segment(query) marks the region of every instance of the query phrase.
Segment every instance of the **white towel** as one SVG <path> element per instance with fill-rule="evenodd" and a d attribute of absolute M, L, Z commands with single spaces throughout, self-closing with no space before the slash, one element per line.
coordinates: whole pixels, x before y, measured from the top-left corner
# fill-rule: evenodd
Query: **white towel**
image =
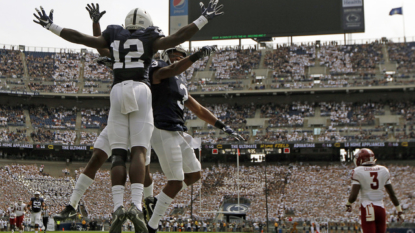
<path fill-rule="evenodd" d="M 127 114 L 139 110 L 135 95 L 134 86 L 133 87 L 134 81 L 132 80 L 129 80 L 122 82 L 122 98 L 121 113 L 123 114 Z"/>

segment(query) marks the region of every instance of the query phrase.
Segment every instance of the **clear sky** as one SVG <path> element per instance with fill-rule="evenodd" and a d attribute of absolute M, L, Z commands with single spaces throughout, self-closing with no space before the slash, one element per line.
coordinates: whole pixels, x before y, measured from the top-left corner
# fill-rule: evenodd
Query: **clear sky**
<path fill-rule="evenodd" d="M 86 4 L 92 2 L 83 0 L 0 0 L 0 44 L 13 45 L 17 45 L 22 44 L 27 46 L 46 47 L 69 48 L 83 48 L 84 46 L 77 45 L 67 42 L 41 27 L 37 24 L 33 23 L 35 7 L 43 6 L 48 13 L 52 7 L 54 10 L 54 22 L 60 26 L 75 29 L 87 34 L 92 34 L 92 22 L 85 8 Z M 395 38 L 394 41 L 398 41 L 397 37 L 403 39 L 403 17 L 405 17 L 407 41 L 413 41 L 415 37 L 415 28 L 411 22 L 415 22 L 415 13 L 414 15 L 415 4 L 415 0 L 364 0 L 366 32 L 362 33 L 353 34 L 351 38 L 361 43 L 362 39 L 377 39 L 382 37 Z M 168 0 L 99 0 L 100 9 L 108 11 L 101 20 L 101 26 L 103 31 L 108 24 L 123 24 L 126 15 L 132 8 L 139 7 L 146 9 L 151 14 L 154 24 L 162 29 L 167 35 L 168 31 Z M 324 41 L 329 41 L 333 40 L 342 41 L 344 37 L 343 35 L 331 35 L 329 36 L 294 37 L 294 42 L 313 41 L 318 39 Z M 233 45 L 239 42 L 235 40 L 200 42 L 194 43 L 195 47 L 205 44 Z M 399 7 L 403 5 L 404 16 L 399 15 L 389 16 L 389 11 L 393 8 Z M 289 40 L 286 36 L 282 38 L 277 38 L 274 42 L 285 43 Z M 249 39 L 243 41 L 244 44 L 253 44 L 253 41 Z M 233 10 L 225 6 L 224 12 Z M 206 5 L 209 0 L 202 0 Z M 183 46 L 187 47 L 187 43 Z"/>

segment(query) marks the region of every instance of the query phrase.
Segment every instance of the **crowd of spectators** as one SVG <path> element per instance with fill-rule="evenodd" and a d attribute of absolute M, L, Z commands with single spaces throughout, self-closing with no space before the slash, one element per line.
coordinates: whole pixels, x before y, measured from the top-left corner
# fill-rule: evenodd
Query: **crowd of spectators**
<path fill-rule="evenodd" d="M 54 55 L 51 53 L 36 52 L 32 52 L 30 53 L 26 53 L 26 63 L 28 71 L 29 76 L 33 78 L 39 78 L 43 80 L 51 80 L 54 74 Z"/>
<path fill-rule="evenodd" d="M 26 122 L 26 117 L 24 116 L 23 109 L 21 106 L 15 106 L 1 105 L 0 108 L 0 127 L 3 126 L 24 126 Z"/>
<path fill-rule="evenodd" d="M 54 61 L 55 59 L 54 69 L 55 67 L 53 78 L 56 81 L 63 81 L 68 82 L 75 81 L 79 80 L 80 70 L 81 61 L 81 57 L 79 53 L 57 53 L 56 52 Z"/>
<path fill-rule="evenodd" d="M 87 53 L 84 57 L 85 61 L 84 68 L 84 79 L 88 81 L 98 81 L 105 82 L 107 83 L 112 82 L 113 77 L 111 69 L 103 65 L 98 65 L 95 61 L 94 63 L 94 59 L 98 58 L 99 54 Z"/>
<path fill-rule="evenodd" d="M 330 116 L 331 121 L 333 126 L 334 125 L 374 125 L 375 115 L 381 115 L 385 114 L 384 105 L 380 103 L 367 102 L 360 104 L 348 102 L 320 102 L 321 116 Z"/>
<path fill-rule="evenodd" d="M 100 128 L 102 125 L 107 123 L 109 108 L 92 108 L 90 109 L 81 109 L 81 117 L 82 125 L 86 128 Z"/>
<path fill-rule="evenodd" d="M 210 66 L 210 70 L 215 72 L 215 79 L 243 79 L 249 77 L 249 75 L 253 73 L 253 69 L 258 69 L 260 64 L 261 56 L 261 52 L 255 48 L 240 49 L 238 48 L 227 47 L 220 49 L 214 54 L 212 58 L 212 62 Z"/>
<path fill-rule="evenodd" d="M 414 54 L 415 46 L 414 42 L 406 43 L 394 43 L 390 42 L 387 46 L 388 46 L 388 50 L 389 58 L 392 61 L 396 61 L 398 66 L 397 69 L 400 73 L 405 74 L 413 72 L 415 68 L 414 59 Z"/>
<path fill-rule="evenodd" d="M 273 103 L 266 104 L 261 106 L 260 109 L 262 118 L 270 118 L 268 121 L 270 127 L 291 127 L 302 126 L 304 122 L 304 117 L 309 117 L 314 116 L 314 103 L 308 104 L 306 101 L 303 105 L 301 102 L 294 102 L 290 105 L 288 104 L 284 105 L 280 105 Z"/>
<path fill-rule="evenodd" d="M 16 129 L 15 131 L 8 129 L 0 128 L 0 142 L 28 142 L 29 140 L 27 137 L 26 133 L 26 129 Z"/>
<path fill-rule="evenodd" d="M 3 49 L 5 48 L 1 49 L 0 50 L 0 78 L 2 77 L 19 78 L 24 74 L 23 64 L 20 51 L 14 50 Z"/>
<path fill-rule="evenodd" d="M 95 142 L 98 136 L 98 133 L 96 132 L 80 132 L 80 144 L 83 145 L 93 145 Z"/>
<path fill-rule="evenodd" d="M 45 105 L 40 105 L 38 106 L 29 106 L 29 112 L 32 126 L 37 127 L 41 127 L 55 129 L 74 129 L 75 127 L 77 110 L 75 106 L 73 109 L 66 108 L 62 106 L 58 107 L 48 107 Z"/>
<path fill-rule="evenodd" d="M 35 143 L 48 143 L 66 145 L 74 145 L 77 136 L 75 131 L 66 130 L 62 131 L 61 130 L 53 131 L 45 129 L 40 128 L 31 133 L 32 138 Z"/>
<path fill-rule="evenodd" d="M 268 202 L 269 221 L 277 221 L 286 218 L 286 213 L 294 214 L 293 221 L 312 221 L 318 219 L 329 222 L 354 222 L 359 213 L 359 208 L 353 208 L 353 212 L 349 213 L 344 210 L 344 203 L 347 199 L 350 187 L 350 177 L 353 166 L 344 164 L 330 165 L 308 165 L 299 163 L 290 165 L 278 165 L 272 164 L 267 166 L 259 165 L 248 166 L 240 165 L 239 176 L 236 176 L 237 168 L 233 165 L 220 164 L 202 169 L 201 181 L 193 184 L 193 197 L 190 188 L 181 191 L 176 197 L 170 206 L 163 219 L 174 217 L 185 219 L 190 219 L 191 202 L 198 203 L 197 208 L 193 208 L 193 215 L 195 219 L 204 221 L 214 219 L 223 204 L 235 202 L 238 192 L 238 186 L 241 200 L 249 206 L 245 220 L 266 222 L 266 203 Z M 0 209 L 6 209 L 10 203 L 15 202 L 19 196 L 28 201 L 34 191 L 41 191 L 51 212 L 56 213 L 60 212 L 68 202 L 74 186 L 74 178 L 67 176 L 56 178 L 39 172 L 39 167 L 32 165 L 8 165 L 0 169 L 2 189 L 1 190 Z M 111 200 L 110 174 L 109 170 L 100 170 L 96 174 L 94 182 L 87 191 L 80 203 L 86 207 L 89 219 L 110 219 L 110 215 L 113 209 Z M 412 188 L 408 183 L 414 182 L 415 166 L 387 165 L 396 194 L 405 212 L 406 219 L 411 222 L 415 215 L 413 207 L 415 203 L 415 194 Z M 162 173 L 153 172 L 154 195 L 158 194 L 166 183 L 166 179 Z M 392 203 L 386 195 L 384 201 L 387 213 L 387 219 L 393 219 L 396 214 Z M 128 206 L 131 199 L 130 192 L 125 192 L 124 206 Z M 84 170 L 82 168 L 74 172 L 78 175 Z M 127 180 L 126 190 L 130 189 L 130 184 Z M 268 188 L 268 196 L 264 195 Z"/>

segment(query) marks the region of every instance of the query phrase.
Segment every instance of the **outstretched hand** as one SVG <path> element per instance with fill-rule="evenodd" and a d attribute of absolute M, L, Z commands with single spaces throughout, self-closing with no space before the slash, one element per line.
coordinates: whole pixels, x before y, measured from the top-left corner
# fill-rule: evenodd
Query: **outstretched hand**
<path fill-rule="evenodd" d="M 228 126 L 224 128 L 223 131 L 234 138 L 238 141 L 245 141 L 245 140 L 242 136 L 237 133 L 232 129 Z"/>
<path fill-rule="evenodd" d="M 34 20 L 32 20 L 36 23 L 49 30 L 50 27 L 53 22 L 53 10 L 52 8 L 49 15 L 50 16 L 46 15 L 45 11 L 42 6 L 40 6 L 40 10 L 36 8 L 34 9 L 37 11 L 38 15 L 34 14 L 36 13 L 33 14 L 38 21 Z"/>
<path fill-rule="evenodd" d="M 113 67 L 114 62 L 111 58 L 107 57 L 99 57 L 95 59 L 94 58 L 94 62 L 98 63 L 98 64 L 107 66 L 107 67 L 112 69 Z"/>
<path fill-rule="evenodd" d="M 200 2 L 200 5 L 202 13 L 203 16 L 210 21 L 211 20 L 216 17 L 221 15 L 225 13 L 222 11 L 221 11 L 223 7 L 223 4 L 217 6 L 219 0 L 210 0 L 210 1 L 207 7 L 204 6 L 203 2 Z"/>
<path fill-rule="evenodd" d="M 86 10 L 89 12 L 90 16 L 90 17 L 94 23 L 99 23 L 99 21 L 101 18 L 106 12 L 107 11 L 100 12 L 99 9 L 99 4 L 97 3 L 95 7 L 94 3 L 91 3 L 91 5 L 89 4 L 87 4 Z"/>

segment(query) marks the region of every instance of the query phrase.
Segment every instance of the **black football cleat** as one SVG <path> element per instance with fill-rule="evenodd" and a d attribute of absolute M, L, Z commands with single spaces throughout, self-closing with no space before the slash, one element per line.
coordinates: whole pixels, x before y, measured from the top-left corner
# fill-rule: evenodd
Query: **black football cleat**
<path fill-rule="evenodd" d="M 67 205 L 63 211 L 62 211 L 58 214 L 54 216 L 54 220 L 57 221 L 62 221 L 66 219 L 75 219 L 77 215 L 77 211 L 71 205 Z"/>
<path fill-rule="evenodd" d="M 147 224 L 148 233 L 156 233 L 159 231 L 157 229 L 153 229 L 152 227 Z"/>
<path fill-rule="evenodd" d="M 145 216 L 145 220 L 147 225 L 153 214 L 157 201 L 157 199 L 153 197 L 148 197 L 144 199 L 144 203 L 143 201 L 145 212 L 144 210 Z"/>
<path fill-rule="evenodd" d="M 138 209 L 134 203 L 132 203 L 126 214 L 127 218 L 134 224 L 135 233 L 148 233 L 148 232 L 144 218 L 144 216 L 143 212 Z"/>
<path fill-rule="evenodd" d="M 121 206 L 117 208 L 117 209 L 113 214 L 113 216 L 110 229 L 109 232 L 112 233 L 121 233 L 122 231 L 122 227 L 125 222 L 127 219 L 126 212 L 123 206 Z"/>

